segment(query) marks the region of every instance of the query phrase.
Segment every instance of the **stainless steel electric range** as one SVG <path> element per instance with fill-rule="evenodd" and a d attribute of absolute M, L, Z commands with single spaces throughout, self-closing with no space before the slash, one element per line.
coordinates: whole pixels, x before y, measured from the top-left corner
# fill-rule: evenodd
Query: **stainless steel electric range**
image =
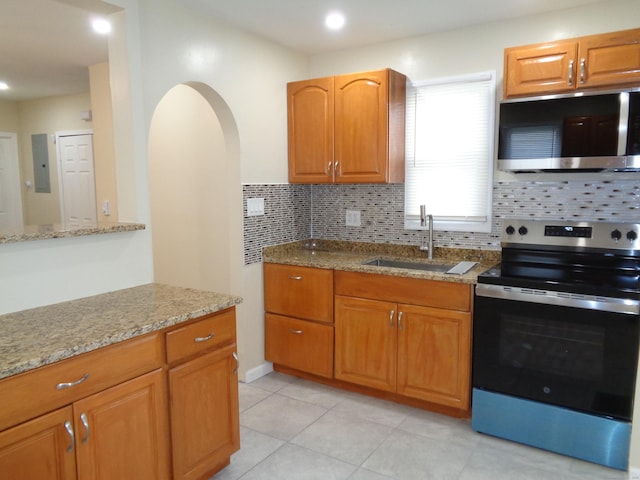
<path fill-rule="evenodd" d="M 502 264 L 479 276 L 476 288 L 474 318 L 472 427 L 478 431 L 623 470 L 627 469 L 640 333 L 640 224 L 599 222 L 541 221 L 511 219 L 504 222 L 502 236 Z"/>

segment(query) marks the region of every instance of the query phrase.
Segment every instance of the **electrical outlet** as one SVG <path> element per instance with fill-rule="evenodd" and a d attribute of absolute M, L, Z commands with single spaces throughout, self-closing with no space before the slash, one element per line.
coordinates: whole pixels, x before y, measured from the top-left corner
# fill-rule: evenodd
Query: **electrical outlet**
<path fill-rule="evenodd" d="M 247 198 L 247 216 L 255 216 L 264 215 L 264 198 Z"/>
<path fill-rule="evenodd" d="M 361 212 L 358 210 L 346 210 L 346 226 L 361 226 Z"/>

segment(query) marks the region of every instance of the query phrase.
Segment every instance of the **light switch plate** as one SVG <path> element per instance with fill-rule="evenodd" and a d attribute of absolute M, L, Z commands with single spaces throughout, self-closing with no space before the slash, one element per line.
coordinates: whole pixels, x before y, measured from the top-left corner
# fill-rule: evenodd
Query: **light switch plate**
<path fill-rule="evenodd" d="M 255 216 L 264 215 L 264 198 L 247 198 L 247 216 Z"/>
<path fill-rule="evenodd" d="M 361 226 L 361 212 L 358 210 L 346 210 L 346 226 Z"/>

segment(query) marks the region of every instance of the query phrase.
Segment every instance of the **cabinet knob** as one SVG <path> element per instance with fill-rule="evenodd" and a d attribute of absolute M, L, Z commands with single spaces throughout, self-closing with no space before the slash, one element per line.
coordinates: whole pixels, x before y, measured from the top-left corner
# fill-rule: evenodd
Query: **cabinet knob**
<path fill-rule="evenodd" d="M 289 276 L 289 279 L 293 280 L 298 281 L 302 280 L 303 277 L 299 275 L 297 276 Z"/>
<path fill-rule="evenodd" d="M 290 333 L 294 334 L 299 335 L 303 334 L 303 330 L 301 330 L 289 329 Z"/>

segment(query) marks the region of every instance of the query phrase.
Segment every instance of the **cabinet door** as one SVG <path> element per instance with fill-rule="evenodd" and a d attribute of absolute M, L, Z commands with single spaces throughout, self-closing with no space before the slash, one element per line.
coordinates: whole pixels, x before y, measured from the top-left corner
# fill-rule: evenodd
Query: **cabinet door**
<path fill-rule="evenodd" d="M 349 297 L 336 296 L 335 301 L 335 378 L 353 383 L 386 391 L 394 392 L 396 387 L 396 357 L 397 353 L 396 318 L 396 304 L 387 302 Z"/>
<path fill-rule="evenodd" d="M 207 354 L 174 368 L 169 371 L 170 409 L 172 435 L 174 479 L 200 479 L 213 474 L 228 464 L 230 455 L 239 449 L 239 430 L 237 370 L 237 363 L 234 357 L 236 346 L 234 344 Z"/>
<path fill-rule="evenodd" d="M 405 305 L 399 305 L 398 336 L 398 390 L 399 394 L 465 410 L 469 408 L 470 382 L 471 326 L 470 313 L 455 312 L 447 310 Z"/>
<path fill-rule="evenodd" d="M 333 270 L 277 264 L 264 263 L 264 299 L 266 311 L 283 315 L 329 323 L 333 321 Z"/>
<path fill-rule="evenodd" d="M 82 479 L 111 479 L 128 480 L 151 479 L 168 479 L 170 475 L 169 462 L 169 438 L 166 395 L 166 387 L 163 371 L 159 369 L 81 400 L 74 404 L 78 475 Z"/>
<path fill-rule="evenodd" d="M 71 406 L 53 412 L 0 433 L 0 477 L 15 480 L 31 480 L 36 479 L 59 480 L 76 480 L 75 450 L 72 425 L 68 423 L 69 432 L 64 425 L 73 419 Z"/>
<path fill-rule="evenodd" d="M 265 317 L 265 359 L 274 363 L 328 378 L 333 378 L 333 354 L 334 334 L 333 327 L 329 325 L 323 325 L 303 320 L 267 313 Z"/>
<path fill-rule="evenodd" d="M 580 87 L 594 87 L 636 83 L 640 80 L 640 29 L 632 29 L 613 33 L 589 36 L 580 39 L 579 48 L 580 63 L 579 68 Z"/>
<path fill-rule="evenodd" d="M 331 183 L 333 179 L 334 105 L 333 77 L 288 83 L 287 87 L 288 109 L 288 139 L 289 183 Z"/>
<path fill-rule="evenodd" d="M 576 88 L 577 56 L 578 45 L 576 41 L 560 41 L 556 42 L 505 49 L 505 58 L 503 86 L 505 98 L 513 96 L 572 91 Z"/>
<path fill-rule="evenodd" d="M 387 112 L 388 88 L 387 71 L 379 71 L 337 76 L 335 80 L 335 154 L 334 159 L 337 165 L 336 182 L 343 183 L 364 182 L 385 182 L 386 176 L 388 146 L 387 142 L 388 122 Z"/>

